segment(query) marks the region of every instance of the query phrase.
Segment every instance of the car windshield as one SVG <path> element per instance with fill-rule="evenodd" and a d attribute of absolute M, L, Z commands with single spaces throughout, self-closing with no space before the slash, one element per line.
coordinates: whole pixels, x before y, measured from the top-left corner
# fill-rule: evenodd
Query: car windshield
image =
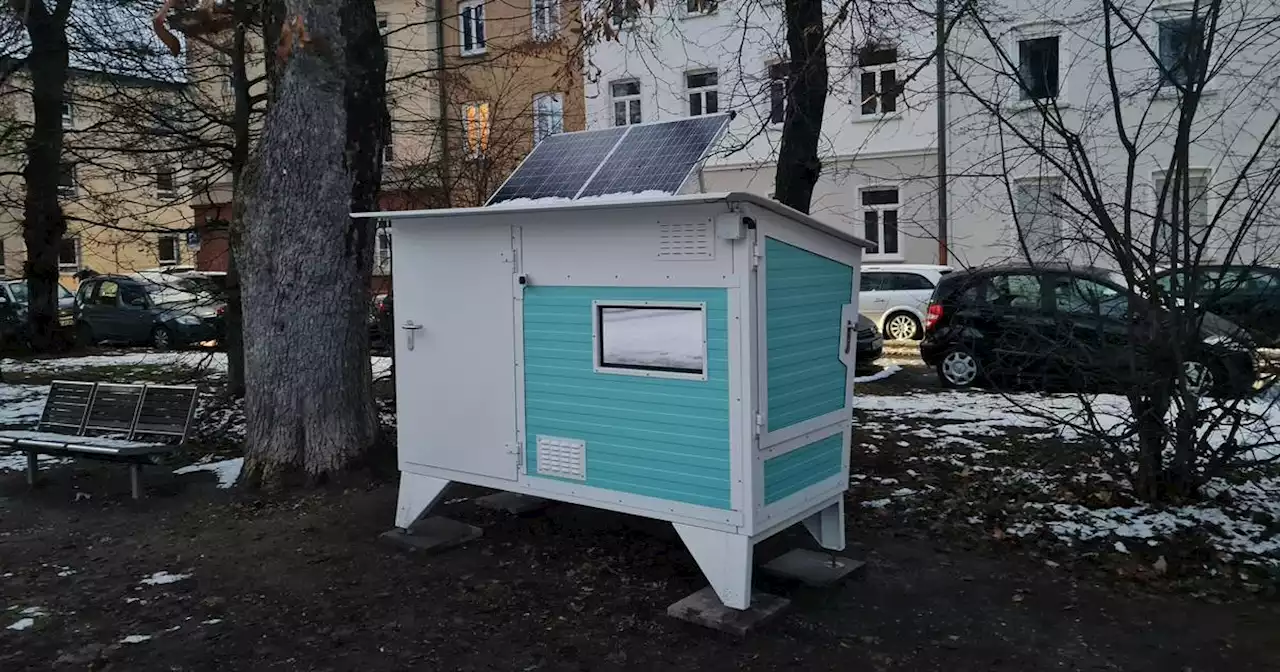
<path fill-rule="evenodd" d="M 20 304 L 27 304 L 29 299 L 28 287 L 26 281 L 17 281 L 8 283 L 9 289 L 13 296 L 15 301 Z M 72 298 L 72 293 L 60 284 L 57 284 L 59 300 Z"/>

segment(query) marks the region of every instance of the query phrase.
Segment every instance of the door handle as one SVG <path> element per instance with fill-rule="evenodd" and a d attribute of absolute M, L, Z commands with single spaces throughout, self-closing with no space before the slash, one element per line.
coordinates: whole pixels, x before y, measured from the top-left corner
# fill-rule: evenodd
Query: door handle
<path fill-rule="evenodd" d="M 415 343 L 415 332 L 424 328 L 423 325 L 417 324 L 410 320 L 402 324 L 402 329 L 407 330 L 407 349 L 411 351 L 414 349 Z"/>
<path fill-rule="evenodd" d="M 844 354 L 849 355 L 855 336 L 855 326 L 853 320 L 846 320 Z"/>

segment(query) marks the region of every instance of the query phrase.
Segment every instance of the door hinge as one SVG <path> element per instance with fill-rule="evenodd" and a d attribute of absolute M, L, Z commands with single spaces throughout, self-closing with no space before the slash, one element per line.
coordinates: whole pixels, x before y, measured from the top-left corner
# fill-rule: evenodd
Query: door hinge
<path fill-rule="evenodd" d="M 763 415 L 759 412 L 754 413 L 754 433 L 757 437 L 761 435 L 763 427 Z"/>
<path fill-rule="evenodd" d="M 751 266 L 752 270 L 756 270 L 759 268 L 762 257 L 760 246 L 757 241 L 753 240 L 751 244 L 752 245 Z"/>

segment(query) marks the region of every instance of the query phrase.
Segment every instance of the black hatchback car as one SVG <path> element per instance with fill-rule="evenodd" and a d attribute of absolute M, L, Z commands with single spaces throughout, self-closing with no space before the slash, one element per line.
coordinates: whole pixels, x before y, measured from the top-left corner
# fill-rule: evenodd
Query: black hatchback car
<path fill-rule="evenodd" d="M 1130 386 L 1160 376 L 1170 333 L 1167 319 L 1151 326 L 1147 300 L 1127 290 L 1102 269 L 1059 266 L 1006 265 L 955 272 L 943 278 L 935 290 L 928 309 L 925 337 L 919 350 L 925 362 L 936 369 L 943 385 L 958 388 L 1003 378 L 1048 386 L 1053 384 Z M 1239 327 L 1211 314 L 1202 315 L 1198 337 L 1184 347 L 1185 374 L 1193 394 L 1243 394 L 1252 389 L 1257 369 L 1252 341 Z M 1132 380 L 1126 372 L 1136 370 L 1139 380 Z M 1136 353 L 1137 366 L 1129 365 Z"/>
<path fill-rule="evenodd" d="M 160 277 L 136 275 L 100 275 L 82 283 L 76 297 L 76 320 L 79 340 L 86 345 L 101 342 L 113 342 L 131 344 L 149 344 L 161 350 L 204 342 L 220 340 L 223 336 L 224 305 L 221 296 L 204 284 L 180 277 Z"/>
<path fill-rule="evenodd" d="M 1280 344 L 1280 268 L 1242 265 L 1205 265 L 1193 269 L 1180 269 L 1175 272 L 1168 271 L 1160 275 L 1158 281 L 1163 290 L 1176 297 L 1190 297 L 1205 310 L 1239 325 L 1250 333 L 1255 340 L 1265 345 Z"/>

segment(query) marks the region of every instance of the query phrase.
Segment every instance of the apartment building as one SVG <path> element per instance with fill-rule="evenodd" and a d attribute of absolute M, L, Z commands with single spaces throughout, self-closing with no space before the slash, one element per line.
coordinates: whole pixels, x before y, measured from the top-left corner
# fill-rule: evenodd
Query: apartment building
<path fill-rule="evenodd" d="M 937 38 L 933 17 L 905 6 L 847 20 L 828 31 L 829 86 L 820 150 L 824 168 L 811 205 L 812 213 L 878 244 L 867 261 L 933 263 L 940 261 L 938 195 L 940 183 L 948 190 L 946 261 L 961 266 L 1025 257 L 1103 263 L 1084 226 L 1072 222 L 1071 192 L 1053 161 L 1034 161 L 1033 147 L 1066 142 L 1043 131 L 1046 115 L 1058 115 L 1081 139 L 1088 162 L 1101 170 L 1095 178 L 1115 204 L 1123 204 L 1125 158 L 1120 128 L 1143 139 L 1132 209 L 1150 214 L 1173 148 L 1173 125 L 1180 107 L 1173 83 L 1180 59 L 1195 48 L 1190 35 L 1205 37 L 1203 19 L 1191 19 L 1192 3 L 1133 3 L 1125 8 L 1142 40 L 1130 39 L 1105 51 L 1102 2 L 1079 0 L 1044 5 L 1022 0 L 1005 0 L 987 8 L 994 20 L 957 22 L 946 43 L 948 70 L 944 133 L 949 150 L 945 181 L 938 180 L 938 91 L 933 56 Z M 648 11 L 642 3 L 610 3 L 619 40 L 594 42 L 586 58 L 593 77 L 585 85 L 588 127 L 594 128 L 730 110 L 738 112 L 719 155 L 709 158 L 702 179 L 705 191 L 744 190 L 771 196 L 788 83 L 782 3 L 741 0 L 679 0 Z M 1273 72 L 1279 43 L 1266 20 L 1266 3 L 1234 3 L 1225 12 L 1214 50 L 1224 56 L 1204 99 L 1190 159 L 1200 198 L 1192 198 L 1195 215 L 1206 220 L 1223 199 L 1213 196 L 1240 175 L 1236 168 L 1258 147 L 1276 113 Z M 1115 72 L 1124 122 L 1116 123 L 1108 72 Z M 1271 254 L 1262 231 L 1249 240 L 1255 259 Z M 1139 245 L 1153 222 L 1132 234 Z M 1253 191 L 1268 194 L 1261 177 Z"/>

